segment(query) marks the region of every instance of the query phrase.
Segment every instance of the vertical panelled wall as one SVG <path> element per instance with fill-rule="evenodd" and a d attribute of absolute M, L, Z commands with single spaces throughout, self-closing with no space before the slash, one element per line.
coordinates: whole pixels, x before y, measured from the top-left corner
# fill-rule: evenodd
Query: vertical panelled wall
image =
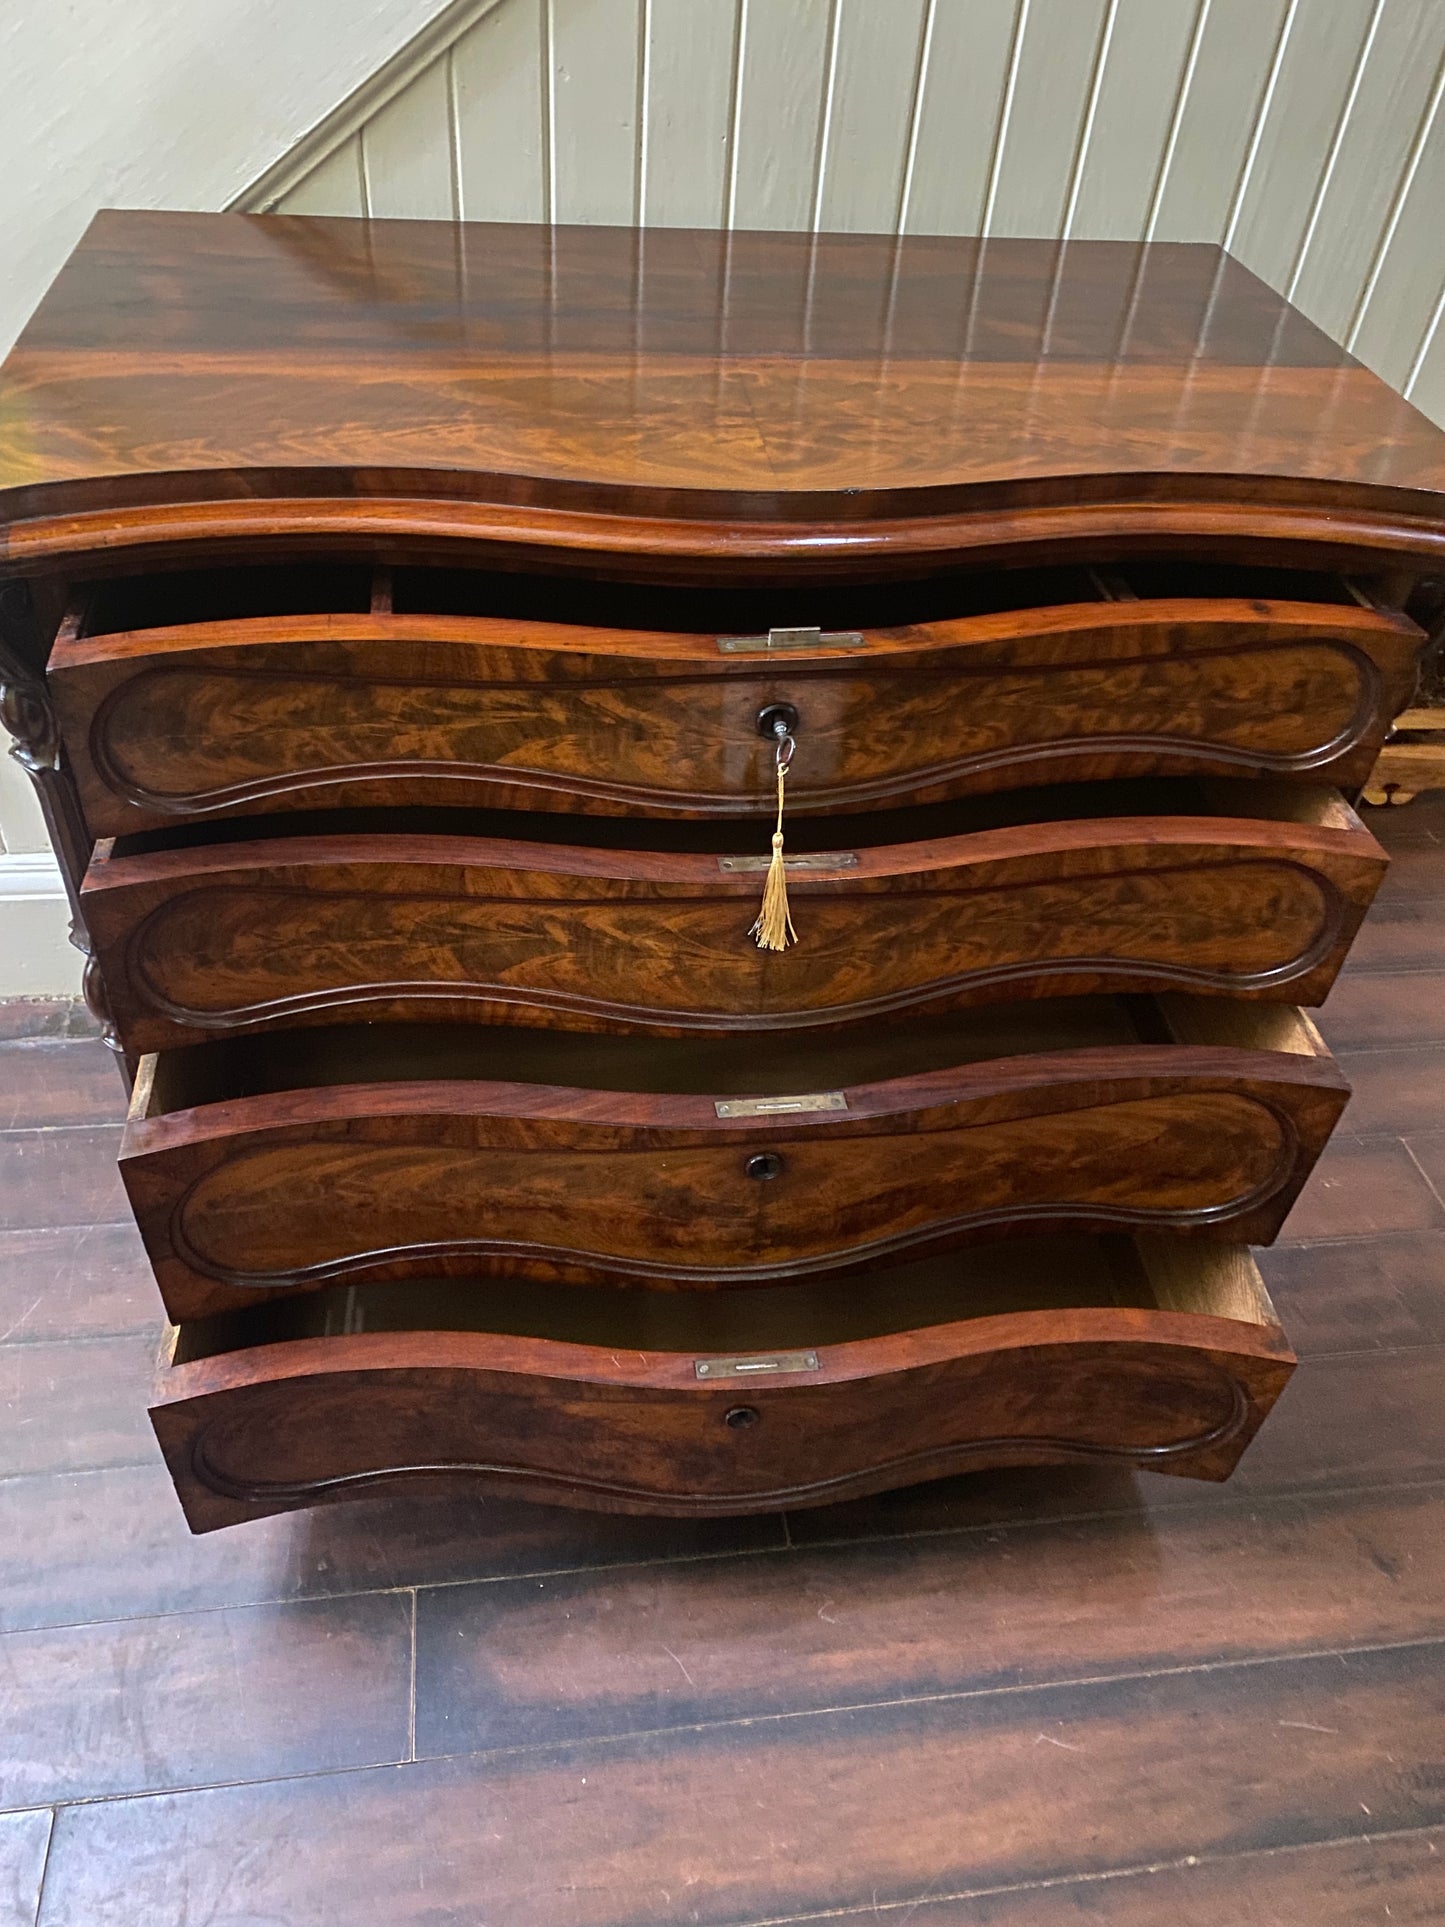
<path fill-rule="evenodd" d="M 242 201 L 287 212 L 1220 241 L 1437 420 L 1445 417 L 1445 0 L 499 0 L 329 152 L 296 184 Z"/>

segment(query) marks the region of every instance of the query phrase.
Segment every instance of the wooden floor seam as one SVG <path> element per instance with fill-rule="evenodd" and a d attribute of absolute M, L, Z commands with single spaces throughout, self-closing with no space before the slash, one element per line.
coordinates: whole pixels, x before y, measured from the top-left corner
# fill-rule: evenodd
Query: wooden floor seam
<path fill-rule="evenodd" d="M 1436 1831 L 1445 1834 L 1445 1826 L 1435 1823 L 1423 1826 L 1305 1840 L 1262 1849 L 1247 1849 L 1234 1854 L 1194 1855 L 1017 1883 L 931 1892 L 914 1898 L 872 1902 L 868 1906 L 755 1917 L 730 1923 L 730 1927 L 809 1927 L 816 1922 L 881 1918 L 896 1914 L 905 1919 L 923 1909 L 955 1901 L 980 1900 L 1076 1887 L 1102 1886 L 1115 1881 L 1145 1877 L 1171 1871 L 1286 1856 L 1336 1844 L 1378 1842 L 1417 1838 Z"/>
<path fill-rule="evenodd" d="M 1445 1648 L 1444 1631 L 1419 1639 L 1265 1655 L 1186 1666 L 1052 1678 L 932 1694 L 922 1694 L 697 1721 L 684 1721 L 611 1733 L 592 1733 L 516 1745 L 383 1758 L 293 1772 L 271 1778 L 230 1778 L 159 1786 L 0 1807 L 0 1818 L 40 1811 L 61 1812 L 127 1802 L 200 1796 L 232 1789 L 308 1782 L 393 1769 L 438 1767 L 463 1761 L 487 1765 L 539 1759 L 550 1753 L 577 1754 L 588 1749 L 614 1749 L 658 1739 L 795 1724 L 863 1714 L 984 1701 L 1016 1700 L 1068 1690 L 1116 1688 L 1162 1680 L 1311 1664 L 1335 1658 L 1347 1659 Z"/>
<path fill-rule="evenodd" d="M 832 1552 L 851 1546 L 883 1547 L 1009 1535 L 1025 1536 L 1134 1518 L 1128 1507 L 880 1533 L 863 1540 L 823 1538 L 612 1562 L 524 1569 L 459 1578 L 293 1594 L 274 1593 L 172 1609 L 77 1620 L 42 1620 L 0 1628 L 0 1650 L 6 1640 L 44 1633 L 71 1632 L 204 1617 L 271 1607 L 300 1607 L 368 1598 L 405 1597 L 497 1589 L 527 1583 L 723 1565 Z M 1238 1493 L 1221 1516 L 1323 1506 L 1332 1500 L 1389 1493 L 1439 1493 L 1445 1502 L 1445 1474 L 1422 1479 L 1293 1488 Z M 1344 1652 L 1380 1650 L 1445 1641 L 1445 1619 L 1440 1633 L 1417 1640 L 1358 1646 L 1300 1649 L 1228 1664 L 1254 1664 Z M 0 1486 L 62 1477 L 80 1479 L 146 1466 L 147 1460 L 60 1473 L 23 1473 L 0 1479 Z M 1178 1668 L 1153 1668 L 1126 1675 L 1068 1676 L 1027 1681 L 1026 1686 L 1087 1683 L 1087 1678 L 1151 1677 L 1162 1673 L 1208 1670 L 1207 1664 Z M 1187 1520 L 1193 1515 L 1186 1496 L 1161 1510 L 1161 1515 Z M 831 1708 L 806 1708 L 807 1712 L 847 1710 L 841 1705 Z"/>

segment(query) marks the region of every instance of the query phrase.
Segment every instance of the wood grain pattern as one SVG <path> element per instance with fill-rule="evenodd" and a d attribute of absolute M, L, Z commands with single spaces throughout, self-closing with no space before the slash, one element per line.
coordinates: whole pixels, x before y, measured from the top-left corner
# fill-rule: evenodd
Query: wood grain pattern
<path fill-rule="evenodd" d="M 486 542 L 501 556 L 527 547 L 728 572 L 746 557 L 782 568 L 897 567 L 910 555 L 1000 554 L 1042 541 L 1075 542 L 1096 556 L 1169 536 L 1243 553 L 1305 544 L 1336 555 L 1396 552 L 1424 560 L 1445 550 L 1439 510 L 1444 436 L 1215 247 L 1003 240 L 652 232 L 644 272 L 634 230 L 137 213 L 102 213 L 12 353 L 0 385 L 0 562 L 29 572 L 78 556 L 217 550 L 247 542 L 423 550 Z M 256 287 L 265 287 L 265 328 L 255 326 Z"/>
<path fill-rule="evenodd" d="M 1207 1859 L 1191 1852 L 1168 1866 L 1135 1866 L 1108 1879 L 1109 1927 L 1154 1927 L 1165 1917 L 1184 1927 L 1212 1927 L 1217 1920 L 1245 1920 L 1253 1909 L 1261 1920 L 1288 1920 L 1292 1913 L 1326 1927 L 1375 1927 L 1381 1915 L 1381 1892 L 1389 1892 L 1390 1920 L 1400 1927 L 1430 1927 L 1445 1905 L 1445 1828 L 1407 1828 L 1403 1831 L 1272 1846 Z M 919 1902 L 914 1911 L 915 1927 L 1073 1927 L 1098 1905 L 1098 1880 L 1084 1876 L 1005 1892 Z"/>
<path fill-rule="evenodd" d="M 109 1122 L 124 1118 L 126 1097 L 116 1077 L 113 1057 L 98 1040 L 37 1037 L 0 1043 L 0 1130 Z"/>
<path fill-rule="evenodd" d="M 155 1284 L 142 1244 L 132 1222 L 118 1223 L 92 1222 L 0 1233 L 0 1328 L 10 1340 L 82 1338 L 154 1331 L 156 1311 Z M 109 1163 L 109 1146 L 97 1156 Z"/>
<path fill-rule="evenodd" d="M 1024 784 L 1145 773 L 1308 773 L 1352 788 L 1366 779 L 1390 718 L 1412 694 L 1421 633 L 1403 617 L 1370 608 L 1221 598 L 1052 607 L 862 631 L 868 647 L 855 655 L 802 650 L 775 666 L 720 656 L 714 637 L 477 617 L 324 615 L 228 621 L 57 641 L 48 672 L 92 832 L 100 836 L 217 814 L 394 803 L 723 815 L 757 812 L 771 772 L 755 720 L 765 705 L 787 700 L 798 710 L 800 751 L 790 778 L 795 808 L 864 809 Z"/>
<path fill-rule="evenodd" d="M 686 1903 L 704 1926 L 910 1914 L 920 1927 L 1069 1927 L 1092 1916 L 1129 1927 L 1259 1920 L 1376 1927 L 1397 1891 L 1407 1927 L 1422 1927 L 1439 1914 L 1445 1809 L 1437 1784 L 1442 1651 L 1435 1643 L 1109 1681 L 1069 1682 L 997 1695 L 927 1697 L 814 1716 L 662 1730 L 621 1740 L 467 1756 L 403 1768 L 70 1808 L 59 1817 L 50 1927 L 122 1927 L 138 1893 L 160 1920 L 181 1919 L 198 1891 L 238 1914 L 340 1927 L 337 1888 L 363 1885 L 376 1917 L 408 1927 L 461 1917 L 484 1890 L 502 1919 L 568 1919 L 569 1927 L 673 1927 L 682 1877 L 695 1875 Z M 968 1599 L 958 1599 L 954 1640 L 967 1643 Z M 308 1845 L 292 1856 L 274 1850 L 289 1833 Z M 699 1844 L 681 1864 L 676 1843 L 698 1837 Z"/>
<path fill-rule="evenodd" d="M 1120 1307 L 1006 1314 L 833 1346 L 819 1353 L 820 1369 L 764 1382 L 698 1383 L 693 1358 L 468 1332 L 357 1333 L 226 1352 L 164 1369 L 151 1416 L 193 1530 L 206 1530 L 272 1512 L 402 1487 L 461 1487 L 607 1510 L 688 1514 L 735 1513 L 814 1505 L 975 1466 L 1103 1461 L 1208 1478 L 1226 1477 L 1288 1377 L 1293 1361 L 1276 1324 Z"/>
<path fill-rule="evenodd" d="M 685 514 L 526 508 L 503 502 L 323 494 L 330 477 L 319 473 L 315 492 L 292 499 L 276 498 L 296 477 L 276 470 L 246 478 L 263 499 L 244 493 L 199 501 L 22 519 L 0 530 L 0 566 L 17 575 L 175 565 L 176 559 L 241 564 L 264 558 L 365 555 L 521 569 L 543 564 L 562 573 L 707 585 L 727 583 L 741 563 L 758 582 L 813 577 L 821 564 L 840 581 L 955 567 L 961 553 L 983 566 L 1019 566 L 1038 559 L 1088 561 L 1159 551 L 1274 565 L 1334 568 L 1391 578 L 1403 568 L 1412 580 L 1445 567 L 1445 536 L 1432 498 L 1412 493 L 1405 508 L 1348 507 L 1324 484 L 1290 486 L 1283 501 L 1269 498 L 1262 482 L 1220 484 L 1204 476 L 1186 492 L 1153 474 L 1130 477 L 1127 491 L 1084 476 L 1058 485 L 1016 483 L 983 491 L 998 502 L 949 511 L 926 503 L 913 513 L 868 521 L 848 516 L 704 521 L 704 502 L 675 503 Z M 511 479 L 486 477 L 491 494 L 507 496 Z M 982 432 L 1007 436 L 1014 425 L 1006 418 Z M 1307 432 L 1302 418 L 1290 430 L 1296 440 Z M 1066 507 L 1048 499 L 1065 492 Z"/>
<path fill-rule="evenodd" d="M 1279 1244 L 1260 1255 L 1261 1269 L 1299 1356 L 1445 1344 L 1445 1309 L 1438 1283 L 1445 1274 L 1445 1229 L 1383 1231 L 1371 1237 L 1322 1242 Z"/>
<path fill-rule="evenodd" d="M 255 1096 L 131 1120 L 120 1166 L 170 1316 L 199 1317 L 290 1288 L 372 1279 L 491 1274 L 594 1283 L 632 1281 L 719 1289 L 848 1272 L 888 1258 L 1049 1224 L 1093 1228 L 1149 1224 L 1262 1243 L 1274 1237 L 1338 1116 L 1348 1090 L 1328 1060 L 1274 1052 L 1144 1045 L 1022 1057 L 845 1089 L 846 1110 L 742 1122 L 718 1117 L 713 1099 L 582 1091 L 482 1081 L 366 1083 Z"/>
<path fill-rule="evenodd" d="M 81 1126 L 60 1130 L 7 1131 L 0 1134 L 0 1234 L 22 1230 L 120 1220 L 127 1206 L 112 1161 L 120 1141 L 120 1126 Z"/>
<path fill-rule="evenodd" d="M 155 1355 L 154 1327 L 125 1337 L 39 1340 L 0 1347 L 0 1447 L 8 1478 L 148 1462 L 153 1449 L 145 1427 L 143 1393 L 146 1368 Z"/>
<path fill-rule="evenodd" d="M 407 1599 L 373 1591 L 350 1600 L 291 1603 L 7 1634 L 5 1704 L 10 1744 L 0 1774 L 0 1798 L 8 1806 L 244 1779 L 268 1764 L 300 1773 L 385 1762 L 405 1752 L 408 1722 L 406 1659 L 411 1634 Z M 219 1678 L 234 1682 L 221 1718 L 217 1701 Z M 163 1675 L 167 1691 L 156 1696 L 152 1683 Z"/>
<path fill-rule="evenodd" d="M 4 1816 L 0 1821 L 0 1918 L 7 1927 L 35 1927 L 39 1909 L 41 1890 L 51 1840 L 54 1814 L 47 1810 L 33 1810 Z"/>
<path fill-rule="evenodd" d="M 748 1552 L 787 1544 L 781 1515 L 687 1521 L 537 1507 L 463 1496 L 419 1502 L 414 1495 L 279 1517 L 243 1533 L 193 1536 L 184 1522 L 166 1466 L 148 1436 L 140 1464 L 80 1474 L 66 1473 L 0 1481 L 0 1575 L 5 1582 L 2 1632 L 377 1591 L 505 1574 Z M 141 1363 L 131 1395 L 139 1413 L 147 1404 L 147 1368 Z M 165 1691 L 164 1675 L 151 1681 L 152 1691 Z"/>
<path fill-rule="evenodd" d="M 825 1544 L 746 1560 L 718 1559 L 432 1588 L 418 1597 L 417 1730 L 419 1755 L 544 1744 L 958 1692 L 979 1695 L 1048 1678 L 1093 1679 L 1169 1667 L 1207 1668 L 1254 1658 L 1439 1637 L 1445 1546 L 1438 1533 L 1439 1487 L 1221 1504 L 1229 1495 L 1191 1486 L 1172 1504 L 1182 1482 L 1148 1481 L 1110 1516 L 1008 1520 L 972 1533 L 918 1534 L 847 1549 Z"/>
<path fill-rule="evenodd" d="M 1445 1229 L 1445 1203 L 1435 1192 L 1406 1146 L 1397 1140 L 1356 1139 L 1343 1132 L 1337 1135 L 1316 1169 L 1317 1175 L 1292 1211 L 1287 1234 L 1293 1239 L 1361 1238 L 1404 1230 Z"/>
<path fill-rule="evenodd" d="M 368 1018 L 533 1022 L 582 1029 L 626 1025 L 665 1031 L 788 1030 L 1016 996 L 1185 988 L 1311 1003 L 1325 996 L 1383 870 L 1384 855 L 1364 829 L 1237 818 L 1178 817 L 1039 823 L 914 844 L 859 849 L 852 867 L 789 878 L 801 941 L 785 954 L 760 953 L 746 935 L 759 895 L 755 873 L 722 874 L 716 856 L 419 836 L 306 837 L 96 858 L 83 897 L 120 1034 L 128 1049 L 153 1050 L 227 1031 Z"/>
<path fill-rule="evenodd" d="M 436 103 L 440 62 L 415 77 L 403 102 L 365 121 L 370 208 L 449 219 L 456 211 L 445 168 L 417 167 L 454 144 L 471 217 L 564 220 L 959 233 L 1228 239 L 1238 258 L 1435 418 L 1442 413 L 1429 355 L 1412 383 L 1441 289 L 1429 210 L 1440 190 L 1430 121 L 1445 24 L 1429 0 L 1342 0 L 1327 9 L 1223 0 L 1089 0 L 975 0 L 964 10 L 919 8 L 856 0 L 831 25 L 827 0 L 780 11 L 723 0 L 692 0 L 688 32 L 632 0 L 594 0 L 596 45 L 585 90 L 540 85 L 542 0 L 513 0 L 454 41 L 455 113 Z M 342 146 L 311 141 L 246 193 L 239 206 L 301 214 L 362 214 L 356 139 Z M 607 165 L 583 175 L 549 165 L 552 150 L 593 135 L 605 115 Z M 617 132 L 635 129 L 633 167 L 618 163 Z M 397 157 L 393 127 L 400 115 L 412 141 Z M 419 172 L 431 186 L 423 201 L 409 193 Z"/>

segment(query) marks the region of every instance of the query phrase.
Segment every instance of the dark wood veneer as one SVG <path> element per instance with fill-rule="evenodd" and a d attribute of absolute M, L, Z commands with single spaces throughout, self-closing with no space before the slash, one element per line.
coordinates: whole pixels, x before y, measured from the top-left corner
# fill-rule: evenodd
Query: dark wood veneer
<path fill-rule="evenodd" d="M 464 1488 L 614 1511 L 689 1515 L 814 1505 L 981 1465 L 1107 1462 L 1207 1478 L 1226 1477 L 1294 1366 L 1252 1263 L 1235 1247 L 1194 1247 L 1184 1258 L 1145 1242 L 1146 1302 L 1013 1311 L 819 1347 L 817 1370 L 713 1385 L 698 1381 L 694 1356 L 465 1331 L 367 1332 L 273 1343 L 196 1356 L 183 1326 L 176 1341 L 184 1361 L 164 1368 L 153 1420 L 194 1531 L 382 1490 Z M 727 1422 L 740 1407 L 755 1416 L 747 1425 Z"/>
<path fill-rule="evenodd" d="M 725 873 L 713 854 L 422 836 L 299 837 L 97 857 L 82 895 L 121 1038 L 130 1050 L 157 1050 L 225 1031 L 355 1019 L 531 1022 L 583 1029 L 638 1025 L 657 1030 L 784 1030 L 1009 997 L 1184 988 L 1312 1003 L 1324 997 L 1383 872 L 1384 854 L 1348 810 L 1324 825 L 1220 816 L 1042 822 L 912 844 L 859 847 L 847 867 L 789 877 L 801 942 L 782 955 L 758 951 L 747 935 L 761 888 L 757 872 Z"/>
<path fill-rule="evenodd" d="M 1391 717 L 1412 695 L 1421 633 L 1401 615 L 1375 608 L 1223 599 L 1062 605 L 863 631 L 865 649 L 790 652 L 771 661 L 720 656 L 715 637 L 479 617 L 337 614 L 225 621 L 87 638 L 62 627 L 49 668 L 92 832 L 98 836 L 222 814 L 373 804 L 433 804 L 711 815 L 756 814 L 767 794 L 767 750 L 755 726 L 761 708 L 782 700 L 798 708 L 800 748 L 791 777 L 795 807 L 823 810 L 875 808 L 1032 783 L 1160 772 L 1297 774 L 1358 786 L 1366 778 Z"/>
<path fill-rule="evenodd" d="M 11 354 L 0 383 L 0 565 L 51 571 L 79 557 L 305 550 L 319 544 L 521 557 L 527 550 L 729 576 L 740 566 L 896 568 L 907 557 L 1001 556 L 1053 541 L 1092 559 L 1150 541 L 1227 554 L 1310 545 L 1316 552 L 1422 565 L 1443 555 L 1440 438 L 1427 421 L 1222 251 L 1203 245 L 746 234 L 335 220 L 102 212 Z"/>
<path fill-rule="evenodd" d="M 1261 1010 L 1250 1045 L 1203 1009 L 1193 1012 L 1192 1041 L 1031 1052 L 864 1085 L 847 1081 L 846 1051 L 839 1051 L 837 1110 L 720 1118 L 714 1095 L 580 1089 L 461 1076 L 364 1081 L 374 1054 L 363 1036 L 350 1042 L 348 1082 L 229 1097 L 193 1105 L 188 1059 L 147 1061 L 121 1154 L 121 1170 L 168 1310 L 175 1319 L 203 1317 L 281 1291 L 358 1280 L 509 1275 L 598 1284 L 636 1282 L 715 1289 L 854 1272 L 890 1259 L 1050 1223 L 1095 1228 L 1143 1224 L 1261 1243 L 1272 1240 L 1340 1113 L 1348 1090 L 1307 1021 Z M 673 1046 L 662 1044 L 640 1066 L 666 1083 Z M 742 1053 L 725 1091 L 757 1091 Z M 787 1052 L 766 1082 L 787 1091 Z M 486 1065 L 486 1041 L 468 1053 L 464 1039 L 449 1048 Z M 304 1078 L 308 1038 L 288 1042 Z"/>

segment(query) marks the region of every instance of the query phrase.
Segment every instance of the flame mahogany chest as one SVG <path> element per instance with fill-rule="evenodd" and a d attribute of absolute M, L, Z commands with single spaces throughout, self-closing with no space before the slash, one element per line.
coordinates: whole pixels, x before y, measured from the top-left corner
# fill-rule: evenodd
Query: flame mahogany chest
<path fill-rule="evenodd" d="M 1328 996 L 1385 861 L 1351 805 L 1396 714 L 1410 703 L 1445 572 L 1445 436 L 1217 248 L 108 213 L 93 224 L 0 374 L 0 605 L 4 718 L 41 793 L 87 955 L 86 988 L 133 1089 L 120 1166 L 170 1323 L 151 1416 L 194 1529 L 393 1488 L 469 1487 L 609 1510 L 716 1514 L 811 1504 L 984 1465 L 1098 1460 L 1217 1480 L 1230 1472 L 1294 1364 L 1247 1247 L 1274 1239 L 1348 1093 L 1306 1010 Z M 784 744 L 790 948 L 755 944 Z"/>

